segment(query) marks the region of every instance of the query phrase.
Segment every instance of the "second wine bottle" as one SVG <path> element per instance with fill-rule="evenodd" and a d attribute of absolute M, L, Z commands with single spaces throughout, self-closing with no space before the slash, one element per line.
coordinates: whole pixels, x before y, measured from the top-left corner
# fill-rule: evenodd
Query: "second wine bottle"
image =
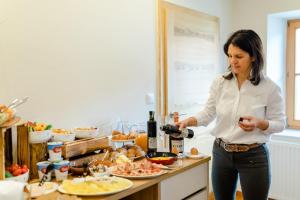
<path fill-rule="evenodd" d="M 148 153 L 155 152 L 157 151 L 157 123 L 154 118 L 154 111 L 149 111 L 149 119 L 147 123 L 148 140 L 147 142 L 148 144 Z"/>

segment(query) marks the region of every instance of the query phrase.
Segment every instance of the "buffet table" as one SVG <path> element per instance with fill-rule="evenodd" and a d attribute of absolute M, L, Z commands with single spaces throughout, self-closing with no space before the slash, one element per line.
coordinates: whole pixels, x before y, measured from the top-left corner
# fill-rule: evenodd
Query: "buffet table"
<path fill-rule="evenodd" d="M 79 197 L 85 200 L 114 200 L 118 199 L 127 200 L 167 200 L 186 199 L 191 200 L 195 199 L 200 200 L 207 200 L 209 191 L 209 180 L 208 182 L 209 174 L 209 163 L 210 157 L 206 156 L 199 159 L 194 159 L 184 158 L 182 161 L 182 166 L 168 171 L 168 173 L 154 178 L 149 179 L 131 180 L 135 184 L 129 189 L 125 190 L 121 192 L 110 195 L 98 196 L 91 196 Z"/>

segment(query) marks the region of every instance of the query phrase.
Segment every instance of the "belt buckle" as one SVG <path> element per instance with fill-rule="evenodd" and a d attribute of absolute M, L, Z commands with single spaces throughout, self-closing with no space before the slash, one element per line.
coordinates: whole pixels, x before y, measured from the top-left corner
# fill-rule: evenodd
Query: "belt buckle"
<path fill-rule="evenodd" d="M 225 150 L 225 151 L 229 152 L 233 152 L 232 145 L 225 143 L 224 143 L 223 147 Z"/>
<path fill-rule="evenodd" d="M 246 145 L 242 145 L 244 146 L 240 146 L 244 148 L 242 151 L 242 149 L 239 151 L 245 152 L 251 149 L 250 148 L 250 147 Z"/>
<path fill-rule="evenodd" d="M 245 152 L 249 150 L 250 148 L 249 146 L 245 145 L 232 144 L 228 144 L 224 143 L 224 149 L 228 152 Z"/>

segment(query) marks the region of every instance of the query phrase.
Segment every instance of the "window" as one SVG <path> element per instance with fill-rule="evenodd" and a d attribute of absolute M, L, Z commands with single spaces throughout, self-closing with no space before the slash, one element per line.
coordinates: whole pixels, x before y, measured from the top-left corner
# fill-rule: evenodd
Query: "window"
<path fill-rule="evenodd" d="M 171 112 L 177 111 L 181 114 L 185 113 L 188 116 L 193 115 L 201 109 L 207 100 L 210 85 L 217 73 L 219 65 L 219 20 L 216 16 L 212 16 L 204 13 L 177 5 L 162 0 L 157 2 L 159 3 L 158 24 L 159 51 L 158 60 L 159 64 L 158 69 L 158 103 L 159 107 L 157 110 L 164 116 Z"/>
<path fill-rule="evenodd" d="M 287 100 L 286 98 L 287 106 L 286 104 L 287 111 L 288 123 L 289 127 L 294 128 L 300 128 L 300 20 L 293 20 L 289 21 L 288 20 L 288 24 L 287 57 Z"/>

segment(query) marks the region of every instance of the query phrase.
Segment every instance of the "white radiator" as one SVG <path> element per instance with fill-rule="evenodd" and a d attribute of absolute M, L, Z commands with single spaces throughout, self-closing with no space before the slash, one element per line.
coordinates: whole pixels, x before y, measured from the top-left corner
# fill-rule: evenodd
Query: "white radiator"
<path fill-rule="evenodd" d="M 271 140 L 268 145 L 269 146 L 271 165 L 272 177 L 271 186 L 270 190 L 269 197 L 278 200 L 300 200 L 300 143 L 295 143 L 275 140 Z"/>

